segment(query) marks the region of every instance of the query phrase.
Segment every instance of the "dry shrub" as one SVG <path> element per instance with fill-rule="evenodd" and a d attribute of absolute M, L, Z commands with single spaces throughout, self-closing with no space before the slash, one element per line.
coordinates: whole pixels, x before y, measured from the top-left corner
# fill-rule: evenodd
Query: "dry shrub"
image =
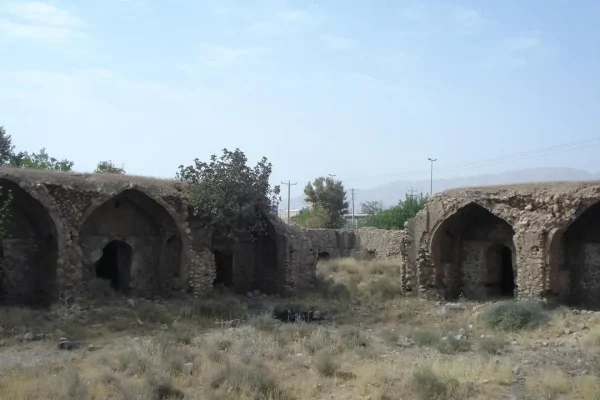
<path fill-rule="evenodd" d="M 170 310 L 164 305 L 148 301 L 143 301 L 137 305 L 135 309 L 137 316 L 141 321 L 149 323 L 168 324 L 172 323 L 175 318 Z"/>
<path fill-rule="evenodd" d="M 477 343 L 479 351 L 490 354 L 495 355 L 499 353 L 508 343 L 507 339 L 503 336 L 486 336 L 479 338 Z"/>
<path fill-rule="evenodd" d="M 314 359 L 314 365 L 318 373 L 323 376 L 328 377 L 332 377 L 336 375 L 340 369 L 340 364 L 335 360 L 333 355 L 330 351 L 326 350 L 322 350 L 317 353 Z"/>
<path fill-rule="evenodd" d="M 225 295 L 218 299 L 209 298 L 201 299 L 196 299 L 185 302 L 180 308 L 179 313 L 180 317 L 184 319 L 202 318 L 209 319 L 234 320 L 235 319 L 245 318 L 247 314 L 243 304 L 235 297 Z"/>
<path fill-rule="evenodd" d="M 424 367 L 414 371 L 412 378 L 412 389 L 417 398 L 424 400 L 446 400 L 455 398 L 459 383 L 456 379 L 452 378 L 444 379 L 433 372 L 430 368 Z"/>
<path fill-rule="evenodd" d="M 31 309 L 24 307 L 14 307 L 10 306 L 8 307 L 0 307 L 0 326 L 6 330 L 10 330 L 14 328 L 29 327 L 33 325 L 35 321 L 34 313 Z"/>
<path fill-rule="evenodd" d="M 267 366 L 257 360 L 251 360 L 249 363 L 229 362 L 217 369 L 210 380 L 210 388 L 218 393 L 226 392 L 229 396 L 228 398 L 235 398 L 236 394 L 241 397 L 249 394 L 266 399 L 288 399 L 289 397 L 284 390 L 280 387 L 276 378 Z"/>
<path fill-rule="evenodd" d="M 441 338 L 439 334 L 435 332 L 428 330 L 419 329 L 415 329 L 411 334 L 411 338 L 413 342 L 419 346 L 426 347 L 434 347 L 440 342 Z"/>
<path fill-rule="evenodd" d="M 269 332 L 274 332 L 280 324 L 278 320 L 274 319 L 272 315 L 268 314 L 264 314 L 250 319 L 249 324 L 256 329 L 260 331 Z"/>
<path fill-rule="evenodd" d="M 49 364 L 27 368 L 17 367 L 3 370 L 0 376 L 0 397 L 4 400 L 43 399 L 54 400 L 64 399 L 83 400 L 87 399 L 87 386 L 84 381 L 80 378 L 78 371 L 72 367 L 66 367 Z"/>
<path fill-rule="evenodd" d="M 379 279 L 371 281 L 367 284 L 366 289 L 369 294 L 383 300 L 389 300 L 398 297 L 402 295 L 402 290 L 401 286 L 397 283 L 393 281 L 388 278 L 379 278 Z"/>
<path fill-rule="evenodd" d="M 86 287 L 86 294 L 88 299 L 99 302 L 103 302 L 109 300 L 114 300 L 123 297 L 111 286 L 111 282 L 109 280 L 97 278 L 92 278 L 85 283 Z"/>

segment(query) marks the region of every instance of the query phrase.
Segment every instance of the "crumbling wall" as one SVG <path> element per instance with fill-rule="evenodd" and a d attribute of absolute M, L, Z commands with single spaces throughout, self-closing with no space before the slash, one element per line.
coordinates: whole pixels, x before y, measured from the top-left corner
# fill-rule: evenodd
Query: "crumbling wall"
<path fill-rule="evenodd" d="M 409 222 L 407 230 L 410 240 L 407 268 L 417 274 L 419 291 L 427 295 L 445 296 L 458 290 L 473 298 L 486 298 L 491 290 L 487 287 L 499 278 L 492 271 L 502 245 L 510 248 L 517 290 L 514 295 L 519 298 L 559 299 L 595 307 L 600 305 L 596 240 L 590 236 L 590 227 L 579 229 L 587 235 L 583 240 L 573 238 L 571 226 L 577 226 L 576 221 L 586 221 L 594 226 L 597 216 L 584 212 L 600 201 L 600 182 L 563 182 L 558 183 L 531 184 L 450 190 L 433 196 L 419 215 Z M 474 242 L 465 240 L 460 231 L 469 224 L 464 211 L 474 207 L 483 209 L 487 215 L 499 219 L 512 229 L 512 244 L 508 239 L 508 235 L 490 240 L 481 237 Z M 465 272 L 455 275 L 456 268 L 449 270 L 460 259 L 459 267 Z M 494 225 L 479 219 L 478 225 L 482 227 Z M 458 229 L 447 229 L 452 220 Z"/>
<path fill-rule="evenodd" d="M 31 299 L 53 301 L 59 296 L 64 298 L 82 296 L 90 279 L 96 275 L 96 267 L 101 264 L 102 275 L 125 276 L 126 290 L 134 296 L 170 296 L 178 293 L 202 296 L 212 292 L 216 273 L 211 234 L 189 213 L 184 182 L 109 174 L 82 174 L 6 168 L 0 169 L 0 184 L 19 196 L 14 205 L 14 223 L 8 227 L 8 236 L 2 240 L 2 267 L 0 271 L 0 295 L 4 301 L 23 303 Z M 239 241 L 231 248 L 237 256 L 237 284 L 241 289 L 257 287 L 266 292 L 292 291 L 311 286 L 314 281 L 314 260 L 307 256 L 305 237 L 274 218 L 269 217 L 269 234 L 251 242 Z M 109 252 L 115 263 L 98 263 Z"/>

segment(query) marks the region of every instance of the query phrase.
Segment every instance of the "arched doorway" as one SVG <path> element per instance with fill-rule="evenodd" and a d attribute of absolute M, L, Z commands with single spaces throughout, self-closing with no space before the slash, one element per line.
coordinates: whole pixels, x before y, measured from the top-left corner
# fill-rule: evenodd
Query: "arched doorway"
<path fill-rule="evenodd" d="M 554 282 L 554 286 L 568 292 L 563 295 L 568 303 L 575 306 L 582 306 L 596 309 L 600 309 L 600 202 L 591 206 L 576 219 L 565 231 L 561 238 L 557 236 L 559 251 L 551 254 L 561 262 L 553 272 L 555 276 L 561 282 Z"/>
<path fill-rule="evenodd" d="M 2 266 L 0 294 L 3 302 L 10 304 L 49 305 L 55 298 L 56 294 L 56 270 L 58 255 L 58 236 L 56 228 L 48 212 L 41 203 L 17 184 L 7 179 L 0 179 L 0 201 L 4 204 L 11 197 L 13 198 L 7 206 L 8 216 L 5 227 L 5 234 L 2 240 Z"/>
<path fill-rule="evenodd" d="M 104 256 L 114 260 L 114 254 L 127 254 L 124 259 L 129 259 L 127 270 L 129 290 L 136 296 L 147 297 L 157 294 L 166 295 L 173 288 L 180 287 L 182 242 L 181 235 L 173 217 L 158 202 L 139 190 L 128 189 L 110 199 L 92 211 L 80 227 L 80 243 L 84 256 L 85 274 L 89 279 L 96 274 L 96 266 Z M 124 270 L 119 273 L 119 291 L 124 289 Z"/>
<path fill-rule="evenodd" d="M 126 293 L 129 287 L 129 280 L 131 272 L 132 250 L 131 246 L 125 242 L 116 240 L 110 242 L 104 247 L 101 258 L 95 264 L 95 271 L 96 277 L 110 281 L 111 285 L 115 290 Z"/>
<path fill-rule="evenodd" d="M 516 288 L 513 264 L 515 249 L 513 242 L 514 231 L 512 226 L 483 207 L 475 203 L 469 203 L 443 221 L 435 231 L 430 244 L 430 250 L 433 257 L 434 275 L 433 284 L 443 295 L 447 299 L 455 299 L 462 295 L 470 299 L 483 300 L 506 293 L 506 296 L 515 295 Z M 513 271 L 512 281 L 508 272 Z"/>
<path fill-rule="evenodd" d="M 513 261 L 512 251 L 508 246 L 500 244 L 495 244 L 488 248 L 486 256 L 486 280 L 485 284 L 486 290 L 486 299 L 498 298 L 514 297 L 515 285 L 515 281 Z"/>
<path fill-rule="evenodd" d="M 319 252 L 317 255 L 317 263 L 325 262 L 330 260 L 330 253 L 326 251 L 322 251 L 324 252 Z"/>
<path fill-rule="evenodd" d="M 234 257 L 232 251 L 222 250 L 215 250 L 213 253 L 215 257 L 216 275 L 213 284 L 215 286 L 221 285 L 232 290 L 234 286 Z"/>

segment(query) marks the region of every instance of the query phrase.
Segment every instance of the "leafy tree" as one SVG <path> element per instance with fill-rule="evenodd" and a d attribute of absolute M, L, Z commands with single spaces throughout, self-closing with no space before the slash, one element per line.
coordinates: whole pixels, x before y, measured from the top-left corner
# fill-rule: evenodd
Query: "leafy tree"
<path fill-rule="evenodd" d="M 13 200 L 12 191 L 4 191 L 0 185 L 0 193 L 2 198 L 0 208 L 0 241 L 7 236 L 7 227 L 11 216 L 10 209 L 11 203 Z"/>
<path fill-rule="evenodd" d="M 100 161 L 97 166 L 94 172 L 95 173 L 106 173 L 121 174 L 125 174 L 125 170 L 124 167 L 118 167 L 114 165 L 112 161 L 108 160 L 110 161 Z"/>
<path fill-rule="evenodd" d="M 0 126 L 0 165 L 9 165 L 12 159 L 13 155 L 14 146 L 12 144 L 12 137 L 8 134 L 3 126 Z"/>
<path fill-rule="evenodd" d="M 26 168 L 50 170 L 67 172 L 71 171 L 74 164 L 74 162 L 65 159 L 59 160 L 53 157 L 49 156 L 44 147 L 42 148 L 39 153 L 34 153 L 20 152 L 12 157 L 11 165 L 20 168 Z"/>
<path fill-rule="evenodd" d="M 328 225 L 330 220 L 330 216 L 329 212 L 319 205 L 316 205 L 311 208 L 308 208 L 301 210 L 300 214 L 293 219 L 299 225 L 306 228 L 322 228 Z"/>
<path fill-rule="evenodd" d="M 319 177 L 312 184 L 308 182 L 304 190 L 305 196 L 305 201 L 311 205 L 311 210 L 315 209 L 315 215 L 319 215 L 319 219 L 323 218 L 323 213 L 327 213 L 327 218 L 323 221 L 323 226 L 318 226 L 321 228 L 328 228 L 337 229 L 342 227 L 344 223 L 343 215 L 348 212 L 348 203 L 346 200 L 346 193 L 341 181 L 337 181 L 331 178 Z"/>
<path fill-rule="evenodd" d="M 371 215 L 375 215 L 379 213 L 384 210 L 383 202 L 381 201 L 368 201 L 360 204 L 362 213 L 363 213 Z"/>
<path fill-rule="evenodd" d="M 272 166 L 264 156 L 253 168 L 247 167 L 247 159 L 244 153 L 238 149 L 231 151 L 223 148 L 223 154 L 218 158 L 213 154 L 208 163 L 195 159 L 194 164 L 186 167 L 180 164 L 177 178 L 190 183 L 188 195 L 193 209 L 193 214 L 209 229 L 216 235 L 238 238 L 240 233 L 249 232 L 254 235 L 262 233 L 266 227 L 264 218 L 279 201 L 280 186 L 271 187 L 269 181 L 272 170 Z"/>
<path fill-rule="evenodd" d="M 404 225 L 407 220 L 415 216 L 419 211 L 423 209 L 427 201 L 427 197 L 422 194 L 418 196 L 413 196 L 407 195 L 404 201 L 400 200 L 398 204 L 388 209 L 382 211 L 375 215 L 373 215 L 360 222 L 360 227 L 374 227 L 382 229 L 399 230 L 404 229 Z"/>

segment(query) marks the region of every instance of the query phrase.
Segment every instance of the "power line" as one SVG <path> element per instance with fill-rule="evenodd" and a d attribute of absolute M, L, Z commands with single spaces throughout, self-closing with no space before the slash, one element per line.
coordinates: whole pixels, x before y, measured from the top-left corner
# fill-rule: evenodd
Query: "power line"
<path fill-rule="evenodd" d="M 413 198 L 417 195 L 415 195 L 416 189 L 413 189 L 412 185 L 410 189 L 406 189 L 408 190 L 406 191 L 411 193 L 407 195 L 407 196 L 412 199 Z"/>
<path fill-rule="evenodd" d="M 513 162 L 520 161 L 542 156 L 564 153 L 571 151 L 596 147 L 600 145 L 600 137 L 597 138 L 571 142 L 525 151 L 509 154 L 502 156 L 476 161 L 448 165 L 443 170 L 442 174 L 455 171 L 459 171 L 472 168 L 479 168 L 496 165 L 508 162 Z M 353 179 L 367 179 L 387 176 L 397 178 L 423 177 L 431 174 L 431 170 L 421 170 L 408 171 L 398 174 L 384 174 L 361 177 L 356 177 Z"/>
<path fill-rule="evenodd" d="M 296 183 L 291 183 L 291 181 L 287 181 L 289 182 L 281 182 L 281 184 L 286 185 L 288 186 L 288 190 L 287 209 L 287 222 L 289 225 L 290 221 L 290 205 L 291 197 L 290 199 L 291 193 L 291 186 L 297 185 L 297 181 Z"/>

